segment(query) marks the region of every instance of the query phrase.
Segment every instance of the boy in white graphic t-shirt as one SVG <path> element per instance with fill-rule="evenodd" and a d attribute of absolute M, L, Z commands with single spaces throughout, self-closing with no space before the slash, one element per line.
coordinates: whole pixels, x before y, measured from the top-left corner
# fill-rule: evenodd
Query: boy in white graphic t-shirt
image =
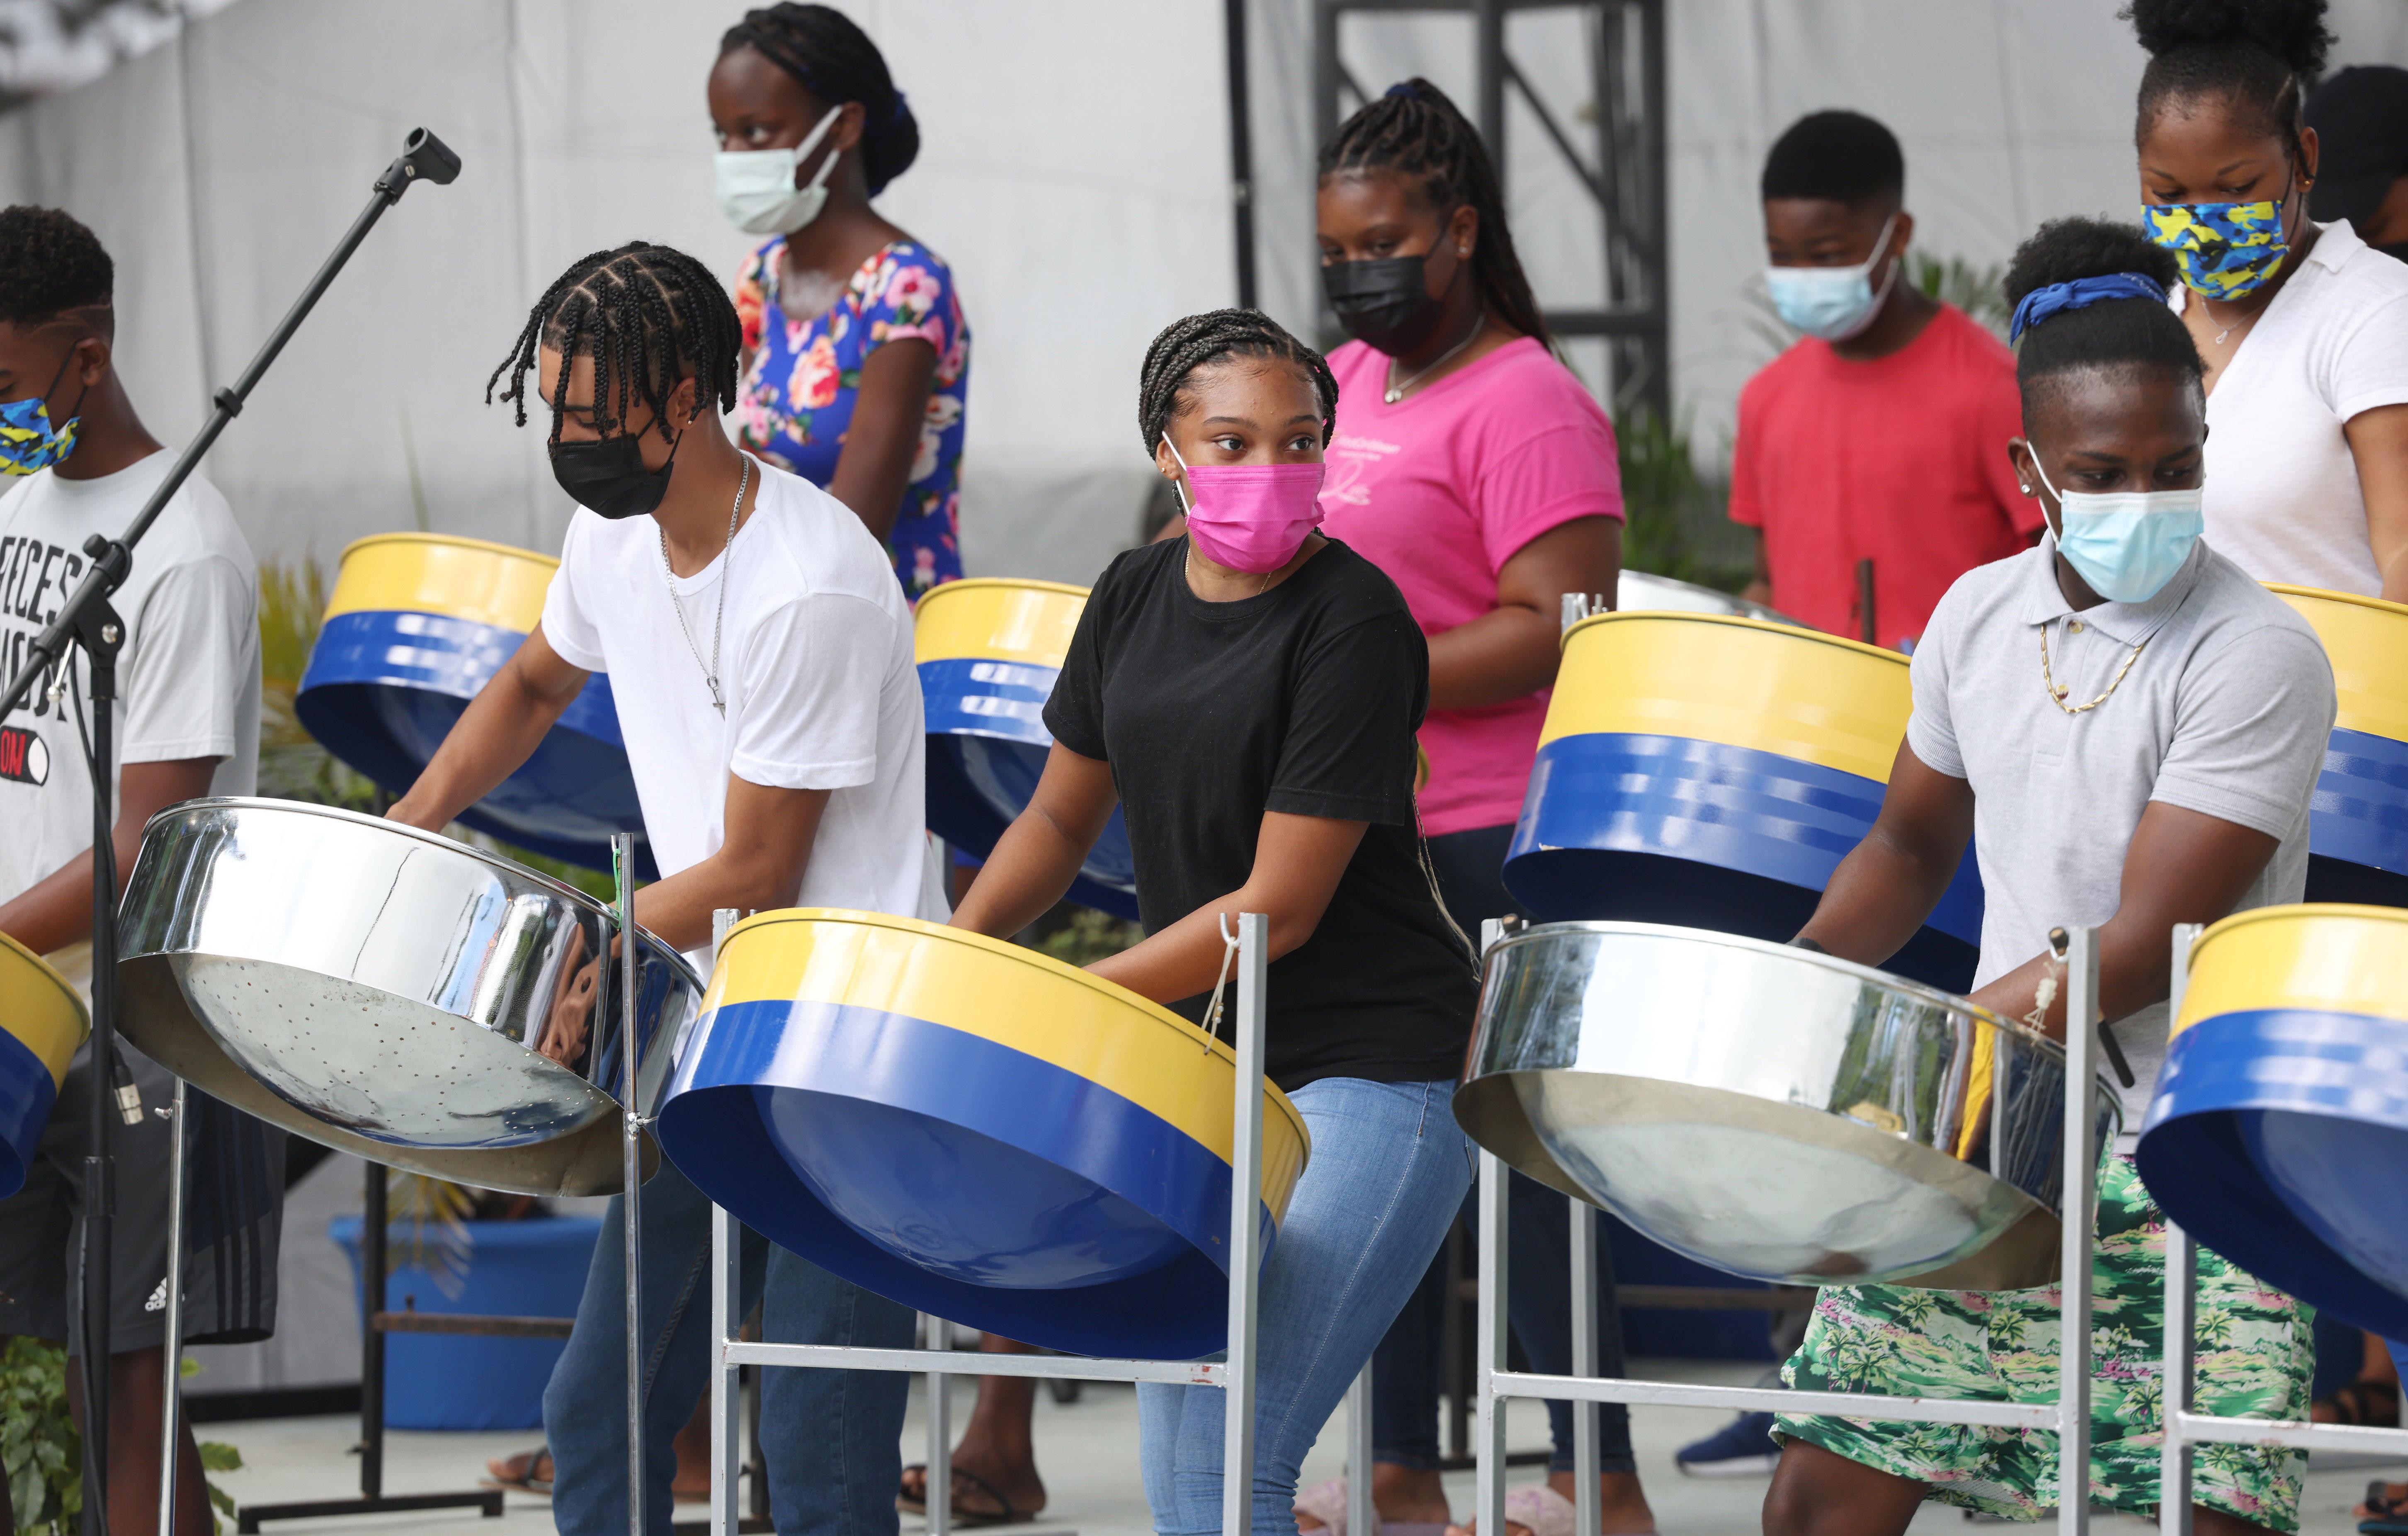
<path fill-rule="evenodd" d="M 740 329 L 732 305 L 709 270 L 682 253 L 639 242 L 576 263 L 539 301 L 497 379 L 524 421 L 528 372 L 553 419 L 549 449 L 556 480 L 578 502 L 539 625 L 477 697 L 393 817 L 437 830 L 523 763 L 594 671 L 608 672 L 652 847 L 664 878 L 636 894 L 637 922 L 707 964 L 713 910 L 827 905 L 939 919 L 946 913 L 924 831 L 924 722 L 909 610 L 882 548 L 852 511 L 813 485 L 739 452 L 719 419 L 733 405 Z M 906 1378 L 887 1372 L 769 1371 L 761 1427 L 779 1530 L 893 1531 Z M 614 1198 L 573 1335 L 545 1395 L 556 1526 L 568 1536 L 627 1530 L 624 1415 L 595 1407 L 624 1400 L 624 1244 L 607 1229 L 624 1214 Z M 666 1450 L 705 1386 L 710 1201 L 666 1162 L 643 1190 L 640 1290 L 656 1368 L 646 1396 L 649 1443 Z M 764 1296 L 765 1331 L 776 1342 L 909 1347 L 915 1315 L 745 1233 L 747 1292 Z M 650 1457 L 645 1529 L 669 1529 L 672 1457 Z"/>
<path fill-rule="evenodd" d="M 0 675 L 11 676 L 88 570 L 87 538 L 119 538 L 163 481 L 174 457 L 145 429 L 114 366 L 113 263 L 92 232 L 63 211 L 18 206 L 0 210 Z M 181 485 L 134 553 L 128 578 L 110 601 L 127 629 L 117 665 L 114 854 L 121 891 L 152 813 L 196 796 L 251 794 L 255 779 L 261 688 L 255 563 L 221 494 L 197 473 Z M 79 726 L 91 708 L 82 655 L 74 653 L 58 699 L 43 685 L 0 725 L 0 930 L 80 983 L 88 978 L 93 892 L 93 801 Z M 122 1075 L 146 1106 L 135 1124 L 111 1127 L 116 1215 L 112 1225 L 108 1510 L 146 1531 L 158 1497 L 170 1125 L 149 1112 L 168 1102 L 173 1079 L 121 1039 Z M 184 1342 L 243 1342 L 272 1332 L 285 1135 L 197 1098 L 188 1129 L 201 1170 L 194 1209 L 225 1213 L 224 1229 L 187 1258 Z M 0 1333 L 65 1340 L 79 1356 L 81 1227 L 90 1085 L 89 1048 L 76 1055 L 22 1189 L 0 1204 Z M 189 1428 L 179 1456 L 177 1536 L 206 1536 L 212 1520 Z"/>

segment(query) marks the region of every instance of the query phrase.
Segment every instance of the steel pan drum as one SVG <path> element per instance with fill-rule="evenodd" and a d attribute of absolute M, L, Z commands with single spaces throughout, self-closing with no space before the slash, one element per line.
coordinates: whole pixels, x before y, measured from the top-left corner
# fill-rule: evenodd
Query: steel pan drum
<path fill-rule="evenodd" d="M 1082 1354 L 1188 1359 L 1225 1347 L 1235 1057 L 1176 1015 L 1090 973 L 1005 942 L 909 919 L 849 911 L 805 909 L 761 913 L 732 929 L 656 1126 L 665 1151 L 699 1187 L 757 1231 L 837 1274 L 912 1307 L 1032 1344 Z M 1302 1117 L 1266 1082 L 1260 1217 L 1267 1254 L 1310 1146 Z"/>
<path fill-rule="evenodd" d="M 940 838 L 983 859 L 1032 797 L 1053 741 L 1041 717 L 1086 599 L 1087 588 L 1035 581 L 972 579 L 943 583 L 922 596 L 915 610 L 915 651 L 926 717 L 926 815 L 929 827 Z M 1068 894 L 1071 899 L 1130 920 L 1138 918 L 1134 867 L 1123 817 L 1117 808 Z"/>
<path fill-rule="evenodd" d="M 2312 802 L 2310 856 L 2306 895 L 2309 900 L 2408 906 L 2408 607 L 2358 596 L 2275 584 L 2271 589 L 2306 618 L 2323 641 L 2335 676 L 2339 711 Z"/>
<path fill-rule="evenodd" d="M 482 540 L 420 534 L 393 534 L 359 540 L 344 551 L 339 575 L 294 704 L 299 723 L 337 758 L 396 796 L 408 791 L 470 701 L 537 626 L 557 559 Z M 607 677 L 594 675 L 523 766 L 459 819 L 464 825 L 543 854 L 607 871 L 611 833 L 642 831 L 642 819 Z M 653 878 L 649 850 L 639 841 L 639 874 Z"/>
<path fill-rule="evenodd" d="M 2169 1215 L 2210 1248 L 2272 1285 L 2391 1339 L 2408 1337 L 2408 912 L 2365 906 L 2296 905 L 2243 912 L 2210 927 L 2195 947 L 2183 1002 L 2135 1157 L 2143 1179 Z"/>
<path fill-rule="evenodd" d="M 1718 615 L 1620 611 L 1589 618 L 1570 627 L 1526 796 L 1502 874 L 1509 890 L 1540 919 L 1641 919 L 1783 940 L 1805 924 L 1836 866 L 1872 827 L 1912 707 L 1907 658 L 1895 653 L 1792 626 Z M 1979 951 L 1982 900 L 1971 850 L 1923 930 L 1887 963 L 1895 973 L 1954 992 L 1969 987 Z"/>
<path fill-rule="evenodd" d="M 622 1018 L 616 964 L 594 968 L 614 931 L 609 909 L 583 894 L 494 854 L 372 817 L 287 801 L 226 798 L 186 801 L 150 822 L 121 912 L 121 1001 L 123 1034 L 159 1064 L 213 1095 L 272 1124 L 375 1161 L 485 1187 L 538 1194 L 605 1194 L 621 1188 Z M 649 1109 L 668 1078 L 672 1045 L 698 1008 L 702 985 L 681 955 L 639 932 L 637 997 L 642 1050 L 638 1102 Z"/>
<path fill-rule="evenodd" d="M 1647 1237 L 1698 1261 L 1755 1280 L 1804 1285 L 1874 1282 L 1994 1290 L 2044 1284 L 2057 1275 L 2065 1058 L 2056 1044 L 1956 998 L 1847 961 L 1754 940 L 1641 923 L 1562 923 L 1521 930 L 1491 950 L 1466 1082 L 1453 1100 L 1459 1124 L 1483 1145 L 1533 1178 L 1610 1210 Z M 2100 1079 L 2093 1098 L 2099 1146 L 2110 1144 L 2121 1117 L 2113 1085 Z"/>
<path fill-rule="evenodd" d="M 90 1032 L 89 1014 L 82 998 L 56 970 L 15 940 L 0 934 L 0 1199 L 22 1189 L 71 1061 Z"/>
<path fill-rule="evenodd" d="M 1619 573 L 1615 611 L 1671 611 L 1713 614 L 1756 619 L 1794 625 L 1799 622 L 1773 610 L 1718 590 L 1658 575 L 1625 569 Z"/>

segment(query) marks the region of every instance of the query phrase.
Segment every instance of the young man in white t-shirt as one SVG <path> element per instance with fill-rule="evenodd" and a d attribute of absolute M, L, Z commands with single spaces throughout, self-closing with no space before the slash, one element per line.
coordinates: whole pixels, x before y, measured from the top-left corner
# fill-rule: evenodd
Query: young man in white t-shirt
<path fill-rule="evenodd" d="M 86 538 L 121 536 L 166 475 L 173 458 L 143 426 L 114 367 L 113 264 L 92 232 L 63 211 L 19 206 L 0 210 L 0 675 L 11 675 L 87 571 Z M 129 577 L 111 600 L 127 631 L 118 662 L 114 854 L 122 890 L 150 815 L 196 796 L 250 794 L 254 789 L 261 692 L 255 564 L 222 496 L 198 474 L 187 479 L 134 553 Z M 82 984 L 88 980 L 92 914 L 92 795 L 78 726 L 90 706 L 83 659 L 73 655 L 57 702 L 43 686 L 0 725 L 0 930 Z M 135 1124 L 115 1123 L 108 1513 L 116 1531 L 150 1532 L 157 1510 L 171 1126 L 148 1112 L 169 1102 L 173 1078 L 121 1039 L 120 1062 L 146 1109 Z M 189 1133 L 199 1151 L 194 1209 L 227 1218 L 187 1259 L 184 1342 L 243 1342 L 272 1332 L 285 1136 L 194 1095 Z M 89 1048 L 76 1056 L 22 1190 L 0 1204 L 0 1332 L 67 1341 L 79 1356 L 81 1223 L 90 1086 Z M 177 1536 L 206 1536 L 212 1521 L 189 1427 L 179 1457 Z"/>
<path fill-rule="evenodd" d="M 924 829 L 923 717 L 910 614 L 883 553 L 853 511 L 812 485 L 739 452 L 718 414 L 733 406 L 740 330 L 732 305 L 709 270 L 684 254 L 641 242 L 580 261 L 539 301 L 499 378 L 524 422 L 527 373 L 552 409 L 554 478 L 579 501 L 539 625 L 470 707 L 393 817 L 437 829 L 522 764 L 594 670 L 608 672 L 660 879 L 636 895 L 637 921 L 707 968 L 713 910 L 831 905 L 939 919 L 946 913 Z M 894 1531 L 906 1378 L 896 1373 L 778 1371 L 765 1380 L 762 1434 L 778 1530 L 862 1536 Z M 545 1396 L 556 1527 L 571 1536 L 627 1529 L 623 1242 L 609 1229 L 624 1213 L 614 1199 L 572 1337 Z M 673 1436 L 687 1422 L 707 1381 L 709 1200 L 667 1163 L 643 1188 L 641 1291 L 654 1373 L 647 1385 L 647 1530 L 668 1530 Z M 763 1296 L 765 1336 L 779 1342 L 909 1347 L 914 1313 L 745 1234 L 746 1291 Z"/>

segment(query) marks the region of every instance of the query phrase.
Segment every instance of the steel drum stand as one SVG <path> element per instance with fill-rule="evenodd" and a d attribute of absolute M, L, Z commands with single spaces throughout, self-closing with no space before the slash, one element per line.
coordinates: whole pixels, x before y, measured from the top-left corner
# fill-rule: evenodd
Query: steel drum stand
<path fill-rule="evenodd" d="M 1617 1402 L 1780 1412 L 2053 1430 L 2059 1436 L 2060 1479 L 2057 1529 L 2067 1534 L 2088 1531 L 2090 1229 L 2098 1179 L 2088 1097 L 2097 1072 L 2099 970 L 2096 929 L 2070 928 L 2064 1167 L 2059 1400 L 2056 1404 L 1984 1402 L 1766 1387 L 1733 1387 L 1596 1377 L 1594 1207 L 1575 1198 L 1571 1203 L 1573 1376 L 1506 1371 L 1507 1207 L 1503 1161 L 1484 1149 L 1479 1156 L 1476 1483 L 1475 1515 L 1485 1531 L 1504 1530 L 1505 1403 L 1511 1398 L 1568 1400 L 1574 1404 L 1577 1479 L 1575 1536 L 1598 1536 L 1595 1403 Z M 2192 1418 L 2182 1430 L 2188 1439 L 2226 1438 L 2266 1443 L 2271 1426 L 2262 1421 Z M 1501 923 L 1490 919 L 1481 936 L 1484 955 L 1501 937 Z M 2245 1430 L 2211 1436 L 2201 1426 L 2245 1425 Z M 2167 1308 L 2171 1321 L 2175 1292 L 2170 1274 Z M 2408 1443 L 2408 1431 L 2390 1431 L 2391 1443 Z M 2168 1529 L 2189 1529 L 2186 1498 L 2181 1524 Z M 2338 1431 L 2319 1425 L 2319 1444 Z"/>
<path fill-rule="evenodd" d="M 927 1520 L 931 1536 L 944 1536 L 950 1526 L 950 1449 L 949 1377 L 953 1373 L 1219 1386 L 1226 1392 L 1223 1536 L 1245 1536 L 1249 1529 L 1254 1456 L 1255 1321 L 1262 1252 L 1259 1219 L 1268 919 L 1248 912 L 1238 920 L 1236 1077 L 1229 1256 L 1228 1346 L 1226 1362 L 1118 1359 L 936 1349 L 891 1349 L 743 1342 L 736 1336 L 742 1321 L 737 1222 L 724 1209 L 713 1208 L 710 1536 L 738 1536 L 738 1368 L 743 1365 L 917 1372 L 928 1377 Z M 1368 1467 L 1369 1413 L 1364 1412 L 1349 1440 L 1365 1443 L 1362 1464 Z M 1349 1401 L 1369 1401 L 1359 1382 Z M 1361 1485 L 1368 1502 L 1369 1477 L 1351 1480 Z"/>
<path fill-rule="evenodd" d="M 2170 1220 L 2166 1221 L 2166 1274 L 2163 1307 L 2164 1344 L 2162 1385 L 2165 1427 L 2161 1458 L 2160 1531 L 2165 1536 L 2192 1536 L 2194 1447 L 2204 1443 L 2408 1456 L 2408 1429 L 2219 1416 L 2193 1412 L 2197 1246 L 2190 1236 Z M 2192 948 L 2204 926 L 2178 925 L 2173 927 L 2170 1016 L 2179 1017 Z"/>

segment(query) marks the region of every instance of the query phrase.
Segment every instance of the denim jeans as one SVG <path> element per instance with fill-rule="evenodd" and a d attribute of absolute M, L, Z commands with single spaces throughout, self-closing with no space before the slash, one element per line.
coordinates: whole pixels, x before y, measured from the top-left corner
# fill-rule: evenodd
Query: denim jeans
<path fill-rule="evenodd" d="M 1570 1199 L 1516 1172 L 1509 1174 L 1509 1319 L 1513 1338 L 1536 1372 L 1563 1374 L 1570 1372 Z M 1377 1349 L 1373 1376 L 1375 1459 L 1417 1470 L 1435 1470 L 1440 1458 L 1437 1421 L 1445 1279 L 1443 1255 L 1435 1259 Z M 1514 828 L 1500 825 L 1430 837 L 1429 855 L 1441 897 L 1458 925 L 1475 937 L 1484 919 L 1525 912 L 1504 887 L 1500 872 Z M 1611 1248 L 1601 1221 L 1597 1241 L 1598 1313 L 1596 1326 L 1600 1371 L 1609 1377 L 1623 1373 L 1624 1347 Z M 1610 1473 L 1635 1471 L 1627 1405 L 1608 1403 L 1598 1409 L 1599 1471 Z M 1574 1466 L 1573 1414 L 1569 1402 L 1547 1402 L 1552 1435 L 1551 1471 L 1570 1471 Z"/>
<path fill-rule="evenodd" d="M 1294 1535 L 1293 1503 L 1300 1463 L 1439 1246 L 1471 1181 L 1472 1151 L 1450 1113 L 1453 1082 L 1398 1084 L 1332 1078 L 1311 1083 L 1292 1096 L 1312 1135 L 1312 1155 L 1261 1274 L 1256 1341 L 1256 1408 L 1252 1527 L 1256 1536 Z M 1139 1386 L 1142 1480 L 1158 1536 L 1187 1536 L 1220 1530 L 1226 1393 L 1214 1387 L 1147 1384 Z"/>
<path fill-rule="evenodd" d="M 781 1536 L 896 1536 L 901 1433 L 910 1378 L 896 1372 L 767 1368 L 761 1396 L 761 1435 L 775 1527 Z M 640 1279 L 644 1334 L 645 1530 L 652 1536 L 669 1536 L 677 1433 L 687 1424 L 709 1382 L 710 1322 L 710 1202 L 666 1160 L 640 1197 Z M 606 1213 L 572 1334 L 545 1390 L 545 1430 L 554 1464 L 553 1515 L 561 1536 L 624 1536 L 628 1529 L 623 1199 L 613 1198 Z M 743 1312 L 761 1302 L 766 1341 L 898 1348 L 913 1343 L 915 1313 L 845 1282 L 740 1227 Z"/>

